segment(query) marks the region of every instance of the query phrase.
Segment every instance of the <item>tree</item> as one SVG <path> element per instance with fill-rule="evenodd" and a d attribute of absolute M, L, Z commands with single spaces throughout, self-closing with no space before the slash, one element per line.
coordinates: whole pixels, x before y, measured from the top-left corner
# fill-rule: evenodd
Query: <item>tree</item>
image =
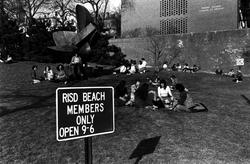
<path fill-rule="evenodd" d="M 172 64 L 173 61 L 180 56 L 181 52 L 181 50 L 183 47 L 183 43 L 181 40 L 177 40 L 177 43 L 173 43 L 171 44 L 167 37 L 168 36 L 159 36 L 159 31 L 153 28 L 149 27 L 147 28 L 146 29 L 146 35 L 148 38 L 149 45 L 148 46 L 147 50 L 153 54 L 154 66 L 155 70 L 158 71 L 159 71 L 159 65 L 164 63 L 160 63 L 160 61 L 165 62 L 169 65 Z"/>
<path fill-rule="evenodd" d="M 109 0 L 73 0 L 77 3 L 84 5 L 88 4 L 92 7 L 92 11 L 94 16 L 94 20 L 100 31 L 101 30 L 102 30 L 104 24 L 105 16 L 106 18 L 107 9 L 109 2 Z"/>
<path fill-rule="evenodd" d="M 76 13 L 74 9 L 75 9 L 75 7 L 72 0 L 54 0 L 52 6 L 51 5 L 51 10 L 55 12 L 55 18 L 58 23 L 59 23 L 62 28 L 65 28 L 68 24 L 69 23 L 73 23 L 71 22 L 73 21 L 69 22 L 69 17 L 71 16 L 75 17 Z"/>

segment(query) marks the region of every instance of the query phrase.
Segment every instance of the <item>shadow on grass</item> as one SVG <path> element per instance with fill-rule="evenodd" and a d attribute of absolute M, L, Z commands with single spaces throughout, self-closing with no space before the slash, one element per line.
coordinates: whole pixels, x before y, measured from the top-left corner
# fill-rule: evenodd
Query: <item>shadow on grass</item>
<path fill-rule="evenodd" d="M 246 95 L 241 95 L 243 98 L 244 99 L 246 100 L 249 105 L 250 105 L 250 99 L 245 96 Z"/>
<path fill-rule="evenodd" d="M 144 155 L 151 154 L 155 151 L 156 147 L 158 144 L 161 136 L 157 136 L 157 137 L 146 139 L 145 139 L 141 141 L 140 142 L 137 146 L 136 148 L 130 156 L 129 159 L 137 158 L 135 162 L 135 164 L 138 164 L 140 160 L 141 160 Z"/>
<path fill-rule="evenodd" d="M 11 109 L 12 110 L 5 108 L 7 107 L 1 107 L 0 109 L 3 109 L 1 110 L 0 111 L 0 117 L 13 113 L 26 110 L 37 108 L 46 107 L 53 105 L 55 105 L 55 102 L 46 104 L 43 103 L 50 99 L 54 97 L 55 97 L 55 93 L 51 93 L 53 94 L 50 94 L 46 96 L 27 95 L 20 95 L 6 96 L 6 98 L 9 97 L 7 98 L 12 98 L 25 97 L 36 98 L 36 101 L 29 105 L 24 106 L 19 108 Z M 71 87 L 73 85 L 77 83 L 78 82 L 74 82 L 67 86 L 67 87 Z"/>

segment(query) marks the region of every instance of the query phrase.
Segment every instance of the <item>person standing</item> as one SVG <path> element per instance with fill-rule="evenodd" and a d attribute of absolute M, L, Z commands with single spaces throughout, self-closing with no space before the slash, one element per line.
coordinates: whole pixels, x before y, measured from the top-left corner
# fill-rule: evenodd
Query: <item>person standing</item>
<path fill-rule="evenodd" d="M 81 70 L 82 64 L 82 60 L 80 56 L 76 53 L 74 53 L 76 54 L 72 57 L 70 65 L 74 66 L 73 67 L 73 69 L 74 77 L 77 79 L 79 79 L 83 76 Z"/>

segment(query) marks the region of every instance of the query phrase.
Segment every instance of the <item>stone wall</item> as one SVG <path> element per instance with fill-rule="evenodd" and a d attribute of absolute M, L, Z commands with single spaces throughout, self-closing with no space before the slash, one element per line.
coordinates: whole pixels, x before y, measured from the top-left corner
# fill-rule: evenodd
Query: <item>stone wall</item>
<path fill-rule="evenodd" d="M 245 64 L 242 68 L 243 73 L 250 75 L 250 29 L 245 29 L 241 30 L 221 31 L 214 32 L 198 33 L 193 33 L 177 35 L 157 36 L 159 41 L 159 45 L 163 45 L 162 51 L 163 55 L 158 61 L 159 64 L 162 64 L 165 60 L 170 65 L 177 62 L 183 63 L 181 64 L 187 63 L 191 65 L 195 64 L 200 65 L 203 71 L 215 71 L 216 68 L 220 68 L 224 71 L 228 71 L 232 68 L 236 68 L 236 58 L 241 58 L 241 57 L 245 59 Z M 128 59 L 134 59 L 138 61 L 143 57 L 152 65 L 154 64 L 154 55 L 149 51 L 154 50 L 155 46 L 152 46 L 152 38 L 150 37 L 144 38 L 134 38 L 124 39 L 110 40 L 110 44 L 113 44 L 121 48 L 124 53 L 126 54 Z M 175 55 L 179 56 L 175 60 L 171 61 L 171 56 Z M 183 46 L 179 46 L 178 44 L 183 44 Z M 164 44 L 161 44 L 163 40 Z"/>

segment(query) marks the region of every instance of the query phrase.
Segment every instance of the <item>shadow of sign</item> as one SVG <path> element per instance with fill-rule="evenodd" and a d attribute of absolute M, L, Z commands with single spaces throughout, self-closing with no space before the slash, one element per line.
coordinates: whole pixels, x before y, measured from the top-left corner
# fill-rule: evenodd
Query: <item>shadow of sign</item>
<path fill-rule="evenodd" d="M 246 100 L 249 105 L 250 105 L 250 99 L 245 96 L 246 95 L 241 95 L 243 98 L 244 99 Z"/>
<path fill-rule="evenodd" d="M 130 156 L 129 159 L 137 158 L 136 162 L 134 163 L 137 164 L 138 164 L 140 160 L 141 160 L 144 155 L 150 154 L 154 152 L 155 151 L 156 147 L 158 144 L 161 136 L 157 136 L 157 137 L 146 139 L 145 139 L 141 141 L 140 142 L 137 146 L 136 148 Z"/>

